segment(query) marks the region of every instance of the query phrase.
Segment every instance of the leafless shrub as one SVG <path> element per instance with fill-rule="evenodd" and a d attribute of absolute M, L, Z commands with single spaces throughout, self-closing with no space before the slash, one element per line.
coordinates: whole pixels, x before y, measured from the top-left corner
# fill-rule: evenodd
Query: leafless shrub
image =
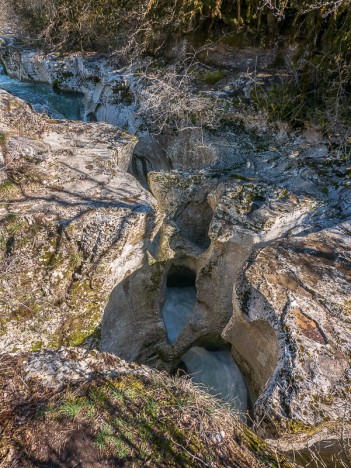
<path fill-rule="evenodd" d="M 110 48 L 122 50 L 126 53 L 133 53 L 135 48 L 139 54 L 151 49 L 155 51 L 163 42 L 163 38 L 172 33 L 180 33 L 185 34 L 193 30 L 201 23 L 202 19 L 220 17 L 222 0 L 211 0 L 207 1 L 195 0 L 188 1 L 182 0 L 77 0 L 34 0 L 5 0 L 7 4 L 13 8 L 27 28 L 35 34 L 39 34 L 46 44 L 60 48 L 75 48 L 79 45 L 82 49 L 97 48 L 104 50 Z"/>
<path fill-rule="evenodd" d="M 196 52 L 190 54 L 186 53 L 171 64 L 161 69 L 152 65 L 145 68 L 140 75 L 141 89 L 142 89 L 139 100 L 139 113 L 150 129 L 157 133 L 168 131 L 177 132 L 195 128 L 202 129 L 206 127 L 213 129 L 219 127 L 223 106 L 221 100 L 214 94 L 207 95 L 198 91 L 195 87 L 194 72 L 197 66 Z"/>
<path fill-rule="evenodd" d="M 320 11 L 323 17 L 326 17 L 331 14 L 335 14 L 341 8 L 349 6 L 351 2 L 350 0 L 305 0 L 301 2 L 296 2 L 296 4 L 287 0 L 261 0 L 261 8 L 268 8 L 276 16 L 280 19 L 284 18 L 286 10 L 289 6 L 296 7 L 301 15 L 313 11 Z"/>

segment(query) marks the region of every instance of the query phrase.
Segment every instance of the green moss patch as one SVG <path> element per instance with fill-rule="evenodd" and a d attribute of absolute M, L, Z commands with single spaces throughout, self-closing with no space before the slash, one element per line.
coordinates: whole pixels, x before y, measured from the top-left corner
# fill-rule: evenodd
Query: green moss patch
<path fill-rule="evenodd" d="M 18 185 L 9 180 L 6 180 L 1 183 L 0 184 L 0 201 L 9 202 L 17 199 L 20 197 L 21 193 L 20 189 Z M 0 139 L 0 145 L 1 143 L 1 137 Z"/>
<path fill-rule="evenodd" d="M 226 76 L 226 72 L 223 70 L 217 70 L 213 71 L 208 71 L 198 75 L 198 79 L 204 83 L 209 85 L 213 85 L 217 83 L 221 80 Z"/>

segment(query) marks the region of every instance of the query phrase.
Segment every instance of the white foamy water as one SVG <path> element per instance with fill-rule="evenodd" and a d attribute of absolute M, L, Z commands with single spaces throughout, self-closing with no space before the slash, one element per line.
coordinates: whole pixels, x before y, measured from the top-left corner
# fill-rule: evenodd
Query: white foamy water
<path fill-rule="evenodd" d="M 248 408 L 248 392 L 242 375 L 230 352 L 226 350 L 216 351 L 209 351 L 200 347 L 194 347 L 184 354 L 182 358 L 194 383 L 203 385 L 210 393 L 225 402 L 229 403 L 238 412 L 244 414 Z"/>
<path fill-rule="evenodd" d="M 203 385 L 210 393 L 223 401 L 228 403 L 237 411 L 242 414 L 246 413 L 248 406 L 248 395 L 246 385 L 242 375 L 229 350 L 210 351 L 200 347 L 194 347 L 182 356 L 182 360 L 185 364 L 194 383 Z M 189 321 L 191 314 L 196 303 L 196 289 L 193 285 L 186 287 L 170 287 L 166 289 L 166 299 L 162 311 L 163 318 L 170 343 L 174 343 Z"/>
<path fill-rule="evenodd" d="M 166 299 L 162 309 L 162 313 L 169 341 L 171 343 L 175 342 L 178 337 L 186 325 L 189 321 L 193 309 L 196 303 L 196 288 L 192 285 L 187 287 L 171 287 L 166 289 Z"/>

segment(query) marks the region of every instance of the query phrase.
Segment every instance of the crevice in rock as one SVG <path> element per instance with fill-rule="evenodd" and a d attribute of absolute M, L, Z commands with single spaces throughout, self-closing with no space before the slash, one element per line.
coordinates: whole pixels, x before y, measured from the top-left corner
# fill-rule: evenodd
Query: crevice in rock
<path fill-rule="evenodd" d="M 175 221 L 180 230 L 185 242 L 191 245 L 201 248 L 201 250 L 205 250 L 210 246 L 211 242 L 208 234 L 209 232 L 209 227 L 213 217 L 213 211 L 207 200 L 203 200 L 202 202 L 192 201 L 180 209 L 175 218 Z"/>
<path fill-rule="evenodd" d="M 183 372 L 191 376 L 194 383 L 203 386 L 213 395 L 232 406 L 234 410 L 243 415 L 251 409 L 251 398 L 245 380 L 226 343 L 217 335 L 209 335 L 198 338 L 177 360 L 177 371 Z M 187 265 L 181 264 L 172 264 L 168 270 L 165 280 L 164 302 L 161 311 L 169 343 L 175 343 L 182 332 L 189 323 L 197 301 L 196 272 Z M 187 262 L 186 258 L 177 261 Z"/>
<path fill-rule="evenodd" d="M 196 275 L 194 271 L 187 267 L 182 265 L 172 265 L 169 269 L 166 282 L 165 299 L 162 309 L 162 315 L 166 330 L 168 339 L 170 343 L 174 343 L 190 320 L 191 314 L 195 306 L 197 293 L 195 284 L 196 280 Z"/>
<path fill-rule="evenodd" d="M 89 112 L 86 116 L 86 118 L 87 122 L 97 122 L 98 120 L 96 115 L 94 111 Z"/>
<path fill-rule="evenodd" d="M 187 266 L 183 265 L 172 264 L 168 271 L 167 278 L 167 288 L 178 287 L 178 288 L 191 287 L 195 287 L 196 279 L 196 273 L 192 269 Z"/>
<path fill-rule="evenodd" d="M 145 157 L 137 155 L 138 154 L 133 153 L 131 163 L 128 172 L 135 177 L 138 181 L 145 189 L 149 190 L 149 186 L 147 178 L 149 172 L 153 170 L 153 166 L 151 161 Z"/>
<path fill-rule="evenodd" d="M 228 269 L 226 275 L 219 275 L 216 269 L 217 280 L 205 281 L 201 273 L 197 274 L 204 259 L 197 260 L 196 269 L 191 258 L 173 258 L 157 257 L 161 234 L 148 247 L 157 263 L 133 264 L 130 275 L 125 278 L 115 287 L 105 311 L 102 329 L 102 349 L 115 353 L 125 358 L 157 366 L 163 365 L 160 349 L 164 346 L 168 370 L 178 365 L 180 360 L 184 363 L 183 367 L 192 377 L 195 382 L 203 384 L 214 394 L 233 405 L 239 412 L 246 413 L 250 406 L 249 386 L 244 381 L 250 371 L 256 388 L 262 389 L 271 374 L 276 350 L 266 353 L 265 346 L 271 346 L 275 338 L 274 330 L 262 321 L 235 323 L 232 336 L 225 343 L 219 337 L 232 311 L 230 294 L 226 295 L 224 289 L 230 290 L 232 283 L 226 279 L 234 276 L 235 269 Z M 178 198 L 169 215 L 169 246 L 177 256 L 180 251 L 192 251 L 197 258 L 210 247 L 209 229 L 213 216 L 213 210 L 207 199 L 211 184 L 199 190 L 193 190 L 192 186 L 187 186 L 186 196 Z M 128 171 L 148 190 L 148 175 L 150 171 L 168 171 L 175 167 L 197 166 L 199 162 L 190 157 L 197 142 L 181 137 L 174 141 L 170 138 L 153 140 L 145 131 L 135 150 Z M 85 117 L 89 121 L 103 120 L 104 107 L 99 101 L 95 109 Z M 212 153 L 205 152 L 199 160 L 201 167 L 214 161 Z M 102 252 L 95 262 L 93 257 L 99 253 L 93 246 L 90 261 L 95 267 L 106 253 Z M 221 293 L 214 299 L 204 292 L 215 287 Z M 259 199 L 252 204 L 252 213 L 263 204 L 264 199 Z M 168 160 L 165 148 L 170 148 L 172 143 L 174 150 Z M 210 338 L 205 334 L 215 330 L 217 338 Z M 244 303 L 249 303 L 250 295 L 244 297 Z M 232 349 L 226 347 L 230 341 Z M 272 357 L 273 364 L 267 362 Z M 120 233 L 115 238 L 123 237 Z M 141 265 L 139 270 L 132 271 Z M 134 329 L 138 322 L 138 330 Z"/>

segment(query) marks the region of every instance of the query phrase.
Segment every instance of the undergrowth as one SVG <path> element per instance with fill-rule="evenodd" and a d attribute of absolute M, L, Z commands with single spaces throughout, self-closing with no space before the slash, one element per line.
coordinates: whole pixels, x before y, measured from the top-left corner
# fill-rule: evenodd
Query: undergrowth
<path fill-rule="evenodd" d="M 345 140 L 349 135 L 351 99 L 351 72 L 349 47 L 351 36 L 351 17 L 350 0 L 334 0 L 326 1 L 304 0 L 300 1 L 244 0 L 233 2 L 229 0 L 65 0 L 0 0 L 6 6 L 16 13 L 23 27 L 34 37 L 51 49 L 64 51 L 78 50 L 118 51 L 118 56 L 129 62 L 138 59 L 146 54 L 162 56 L 178 42 L 186 38 L 190 43 L 199 45 L 222 38 L 222 43 L 234 47 L 268 47 L 278 49 L 294 48 L 296 52 L 292 60 L 282 67 L 281 81 L 268 88 L 264 88 L 255 92 L 257 107 L 268 112 L 271 120 L 284 120 L 295 126 L 303 126 L 307 121 L 322 129 L 325 134 L 342 134 Z M 222 78 L 221 71 L 215 71 L 201 77 L 206 84 L 214 84 Z"/>
<path fill-rule="evenodd" d="M 186 467 L 203 466 L 218 467 L 222 466 L 255 467 L 265 466 L 276 467 L 290 467 L 289 463 L 242 424 L 236 415 L 209 395 L 193 387 L 189 380 L 175 380 L 163 374 L 153 373 L 149 376 L 133 373 L 114 378 L 99 376 L 90 381 L 72 382 L 59 389 L 45 388 L 37 381 L 25 379 L 22 366 L 24 356 L 12 357 L 2 356 L 1 361 L 0 385 L 1 411 L 3 426 L 0 447 L 0 457 L 8 460 L 16 456 L 21 466 L 29 466 L 25 462 L 35 460 L 36 465 L 46 463 L 60 463 L 66 460 L 80 459 L 84 466 L 96 463 L 107 463 L 111 466 L 141 466 L 146 463 L 156 466 L 182 466 Z"/>

